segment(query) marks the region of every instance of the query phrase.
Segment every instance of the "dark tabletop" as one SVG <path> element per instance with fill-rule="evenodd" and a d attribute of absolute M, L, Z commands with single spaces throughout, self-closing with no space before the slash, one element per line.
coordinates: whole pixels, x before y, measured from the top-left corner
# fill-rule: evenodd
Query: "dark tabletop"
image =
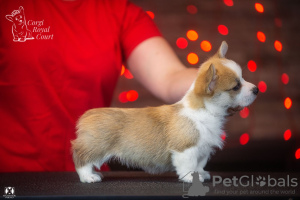
<path fill-rule="evenodd" d="M 211 172 L 212 179 L 206 182 L 200 186 L 195 184 L 196 190 L 203 191 L 205 187 L 208 192 L 201 193 L 205 196 L 192 197 L 189 192 L 193 184 L 188 184 L 178 181 L 177 176 L 173 173 L 168 173 L 160 175 L 151 175 L 143 172 L 135 171 L 121 171 L 119 172 L 103 172 L 104 177 L 102 182 L 96 183 L 81 183 L 75 172 L 37 172 L 15 173 L 0 173 L 0 198 L 21 199 L 29 198 L 34 199 L 108 199 L 182 199 L 186 198 L 213 199 L 218 199 L 222 198 L 231 199 L 250 198 L 255 199 L 260 198 L 264 199 L 267 198 L 272 199 L 276 198 L 292 200 L 300 198 L 300 173 L 260 173 L 256 172 L 242 173 L 227 173 Z"/>

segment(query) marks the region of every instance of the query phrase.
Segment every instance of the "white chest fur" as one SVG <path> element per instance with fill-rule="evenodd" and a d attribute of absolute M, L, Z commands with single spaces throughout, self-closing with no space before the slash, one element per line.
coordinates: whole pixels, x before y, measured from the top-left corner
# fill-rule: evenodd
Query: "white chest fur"
<path fill-rule="evenodd" d="M 210 177 L 209 173 L 203 170 L 210 156 L 213 152 L 215 148 L 222 148 L 223 144 L 223 140 L 221 139 L 221 135 L 223 132 L 222 127 L 224 122 L 223 118 L 217 115 L 214 115 L 205 109 L 194 110 L 184 105 L 184 108 L 180 111 L 180 115 L 189 118 L 194 124 L 197 130 L 199 135 L 199 139 L 196 145 L 187 149 L 182 152 L 172 152 L 172 162 L 180 179 L 187 182 L 192 182 L 192 176 L 186 174 L 190 172 L 197 171 L 200 173 L 200 177 L 199 177 L 201 181 Z"/>
<path fill-rule="evenodd" d="M 194 110 L 186 106 L 184 106 L 184 108 L 180 111 L 180 115 L 181 115 L 188 118 L 192 121 L 193 121 L 199 133 L 199 140 L 197 146 L 199 150 L 205 148 L 212 148 L 216 147 L 221 149 L 223 145 L 223 142 L 221 138 L 221 135 L 223 132 L 224 117 L 217 115 L 213 115 L 212 113 L 205 109 Z"/>

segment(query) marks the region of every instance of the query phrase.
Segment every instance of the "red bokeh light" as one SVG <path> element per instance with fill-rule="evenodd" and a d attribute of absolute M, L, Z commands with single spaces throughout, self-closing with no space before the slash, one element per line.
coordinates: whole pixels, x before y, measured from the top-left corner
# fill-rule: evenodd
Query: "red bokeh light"
<path fill-rule="evenodd" d="M 187 7 L 187 11 L 191 14 L 196 14 L 198 10 L 196 6 L 192 5 L 188 5 Z"/>
<path fill-rule="evenodd" d="M 125 72 L 125 67 L 126 66 L 122 65 L 120 75 L 121 77 Z"/>
<path fill-rule="evenodd" d="M 234 5 L 233 0 L 223 0 L 224 4 L 227 6 L 233 6 Z"/>
<path fill-rule="evenodd" d="M 267 88 L 267 86 L 265 82 L 264 81 L 260 81 L 258 84 L 259 91 L 263 93 L 266 92 Z"/>
<path fill-rule="evenodd" d="M 297 149 L 295 153 L 295 157 L 296 159 L 300 159 L 300 148 L 298 149 Z"/>
<path fill-rule="evenodd" d="M 247 66 L 250 72 L 255 72 L 257 68 L 257 63 L 256 65 L 255 61 L 251 60 L 249 62 L 248 60 Z"/>
<path fill-rule="evenodd" d="M 255 3 L 255 10 L 256 8 L 257 12 L 262 13 L 264 12 L 264 8 L 262 4 L 258 3 Z"/>
<path fill-rule="evenodd" d="M 283 73 L 281 77 L 281 80 L 283 84 L 288 84 L 289 80 L 289 76 L 285 73 Z"/>
<path fill-rule="evenodd" d="M 264 33 L 260 31 L 258 31 L 257 34 L 257 39 L 261 42 L 265 42 L 266 41 L 266 37 Z"/>
<path fill-rule="evenodd" d="M 240 111 L 240 116 L 243 118 L 247 118 L 248 117 L 250 112 L 248 107 L 244 107 L 246 108 L 242 108 L 244 109 Z"/>
<path fill-rule="evenodd" d="M 194 30 L 190 30 L 186 32 L 188 33 L 186 34 L 188 39 L 192 41 L 196 41 L 198 38 L 198 33 Z"/>
<path fill-rule="evenodd" d="M 228 28 L 224 25 L 219 25 L 218 28 L 219 33 L 223 35 L 228 35 Z"/>
<path fill-rule="evenodd" d="M 136 101 L 138 98 L 138 92 L 134 90 L 131 90 L 127 92 L 126 96 L 127 100 L 133 102 L 131 101 Z"/>
<path fill-rule="evenodd" d="M 290 109 L 292 105 L 292 101 L 288 96 L 284 101 L 284 105 L 286 109 Z"/>
<path fill-rule="evenodd" d="M 151 11 L 146 11 L 147 15 L 148 14 L 153 20 L 155 16 L 153 12 Z"/>
<path fill-rule="evenodd" d="M 221 139 L 224 141 L 226 138 L 226 132 L 223 132 L 221 135 Z"/>
<path fill-rule="evenodd" d="M 191 64 L 197 64 L 199 60 L 198 56 L 194 53 L 189 53 L 187 57 L 187 61 Z"/>
<path fill-rule="evenodd" d="M 212 46 L 210 42 L 205 40 L 201 42 L 200 45 L 202 50 L 206 52 L 209 52 L 212 48 Z"/>
<path fill-rule="evenodd" d="M 240 138 L 240 144 L 243 145 L 247 144 L 249 141 L 249 137 L 250 139 L 249 134 L 245 133 L 241 135 Z"/>
<path fill-rule="evenodd" d="M 124 76 L 128 79 L 133 79 L 134 78 L 130 71 L 127 69 L 125 69 Z"/>
<path fill-rule="evenodd" d="M 280 41 L 276 40 L 274 43 L 274 46 L 277 51 L 280 52 L 282 51 L 282 45 Z"/>
<path fill-rule="evenodd" d="M 179 47 L 177 48 L 184 49 L 188 46 L 188 42 L 185 38 L 181 37 L 176 40 L 176 45 Z"/>
<path fill-rule="evenodd" d="M 286 141 L 290 139 L 292 134 L 290 129 L 289 129 L 285 131 L 283 137 L 284 137 L 284 141 L 285 139 Z"/>

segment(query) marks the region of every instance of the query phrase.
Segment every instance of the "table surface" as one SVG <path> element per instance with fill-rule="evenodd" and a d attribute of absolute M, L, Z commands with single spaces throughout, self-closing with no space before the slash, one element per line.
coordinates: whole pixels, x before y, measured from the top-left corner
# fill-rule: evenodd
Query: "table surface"
<path fill-rule="evenodd" d="M 16 199 L 32 198 L 39 199 L 50 199 L 55 198 L 74 199 L 78 199 L 82 198 L 87 199 L 114 199 L 117 197 L 124 199 L 172 199 L 195 198 L 188 195 L 188 192 L 192 185 L 178 181 L 177 177 L 175 173 L 167 173 L 159 175 L 153 175 L 138 171 L 114 171 L 102 173 L 104 177 L 102 182 L 96 183 L 81 183 L 75 172 L 37 172 L 15 173 L 0 173 L 0 192 L 0 197 L 5 198 L 5 187 L 14 187 L 14 194 Z M 211 172 L 212 180 L 204 182 L 203 187 L 208 187 L 208 192 L 204 194 L 205 198 L 216 199 L 223 197 L 227 197 L 227 199 L 238 198 L 244 196 L 257 199 L 258 196 L 268 197 L 271 199 L 282 197 L 293 200 L 300 197 L 300 173 L 267 173 L 251 172 L 247 173 L 241 172 L 237 173 Z M 198 196 L 198 198 L 204 199 L 204 196 Z M 234 181 L 235 177 L 238 180 Z M 296 187 L 293 186 L 297 183 Z"/>

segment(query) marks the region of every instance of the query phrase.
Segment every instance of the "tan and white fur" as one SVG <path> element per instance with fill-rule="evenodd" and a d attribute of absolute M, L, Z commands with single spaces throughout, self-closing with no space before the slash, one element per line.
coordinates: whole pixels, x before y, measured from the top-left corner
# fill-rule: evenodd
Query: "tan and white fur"
<path fill-rule="evenodd" d="M 224 40 L 216 54 L 200 66 L 197 77 L 183 99 L 172 105 L 165 105 L 158 107 L 134 108 L 99 108 L 89 110 L 80 117 L 77 126 L 77 139 L 72 141 L 73 157 L 76 169 L 81 181 L 89 183 L 101 181 L 101 176 L 94 171 L 94 167 L 100 168 L 102 164 L 112 158 L 117 158 L 123 163 L 129 166 L 139 167 L 150 173 L 162 173 L 168 171 L 176 171 L 180 179 L 186 182 L 191 182 L 193 177 L 190 172 L 198 171 L 200 180 L 209 179 L 211 175 L 203 169 L 215 148 L 222 148 L 224 142 L 221 138 L 222 130 L 229 108 L 244 107 L 250 105 L 256 98 L 258 91 L 257 87 L 243 79 L 240 66 L 235 62 L 225 58 L 228 46 Z"/>

